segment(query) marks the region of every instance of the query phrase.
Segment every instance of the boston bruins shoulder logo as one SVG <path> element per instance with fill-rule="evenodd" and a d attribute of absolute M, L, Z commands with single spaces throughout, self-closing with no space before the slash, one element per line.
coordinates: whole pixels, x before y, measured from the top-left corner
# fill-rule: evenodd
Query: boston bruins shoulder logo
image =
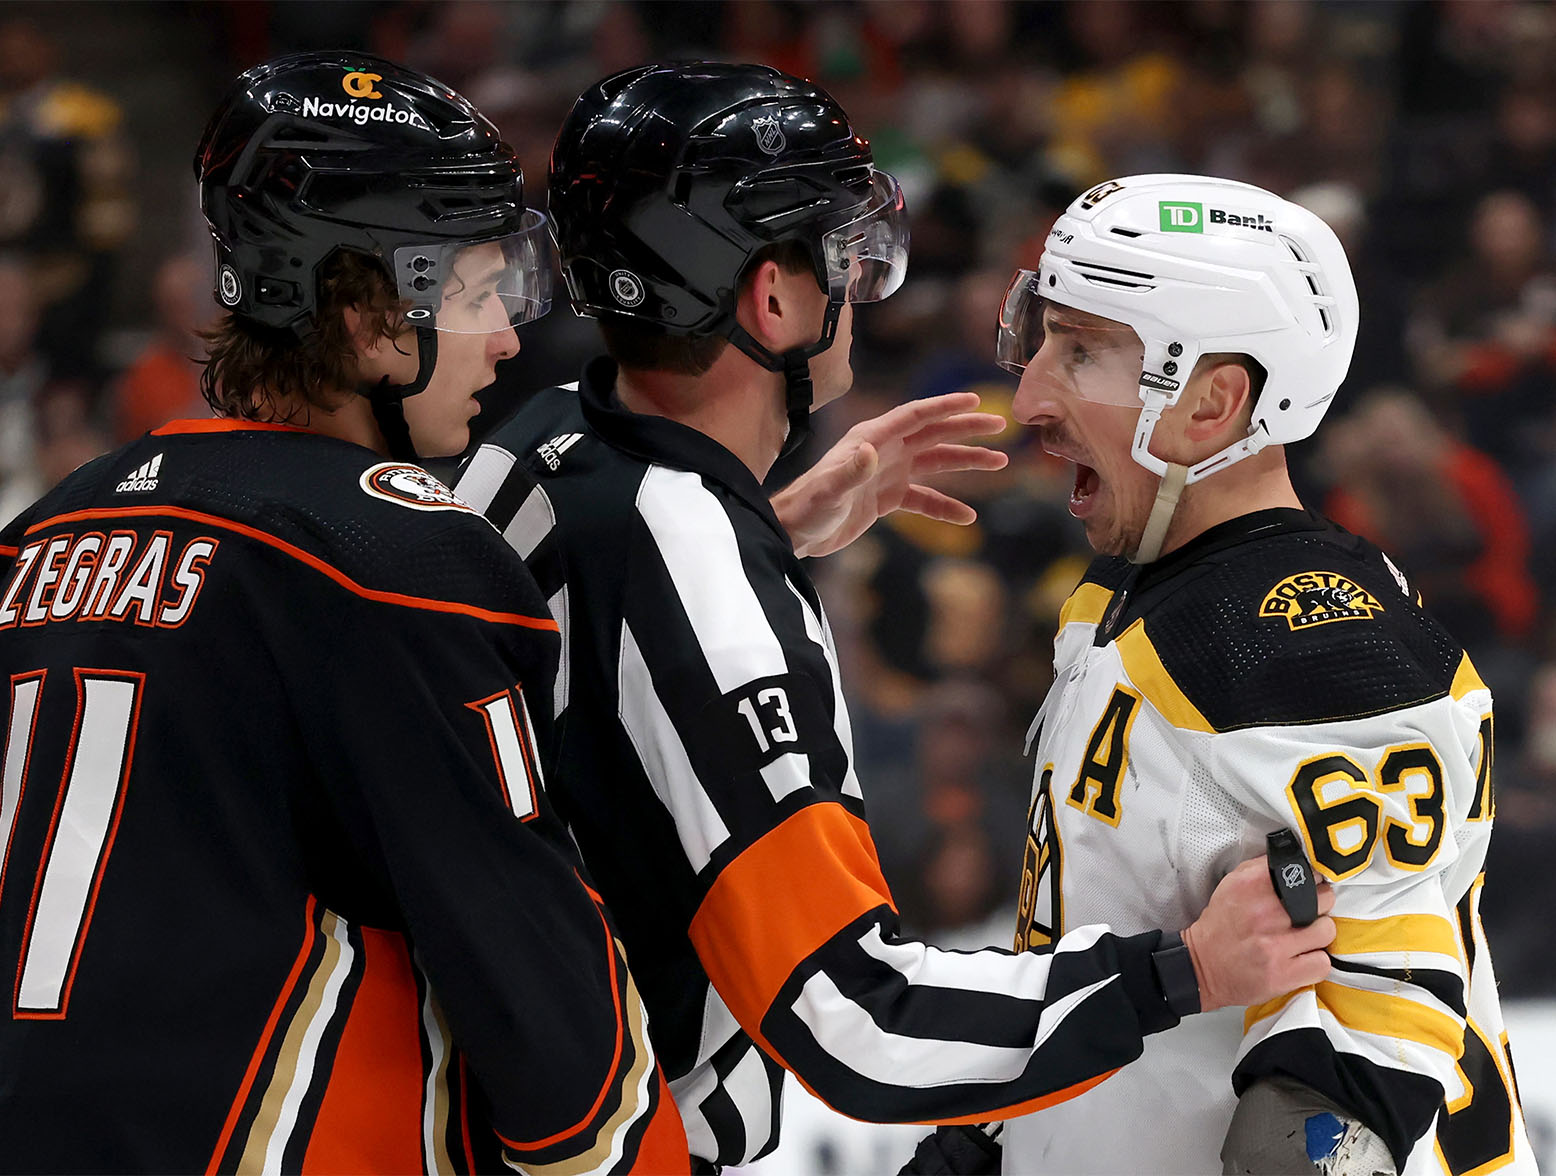
<path fill-rule="evenodd" d="M 1353 580 L 1338 573 L 1326 571 L 1308 571 L 1284 578 L 1267 593 L 1261 603 L 1259 615 L 1265 618 L 1282 618 L 1294 630 L 1340 621 L 1371 618 L 1385 609 L 1376 597 Z"/>

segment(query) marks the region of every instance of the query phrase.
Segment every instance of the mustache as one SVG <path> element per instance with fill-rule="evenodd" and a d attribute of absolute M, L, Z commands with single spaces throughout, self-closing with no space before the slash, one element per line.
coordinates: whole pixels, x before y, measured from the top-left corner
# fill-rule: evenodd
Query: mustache
<path fill-rule="evenodd" d="M 1047 449 L 1055 449 L 1070 453 L 1087 453 L 1086 447 L 1080 444 L 1071 432 L 1061 425 L 1040 425 L 1037 429 L 1040 444 Z"/>

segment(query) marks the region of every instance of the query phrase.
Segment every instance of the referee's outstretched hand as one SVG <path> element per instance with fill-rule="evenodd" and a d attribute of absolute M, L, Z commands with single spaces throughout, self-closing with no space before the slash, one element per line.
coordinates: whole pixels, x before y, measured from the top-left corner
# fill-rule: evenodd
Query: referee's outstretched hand
<path fill-rule="evenodd" d="M 930 475 L 955 471 L 1003 469 L 1009 458 L 1000 451 L 966 442 L 1000 433 L 1007 421 L 995 414 L 977 411 L 980 402 L 976 392 L 956 392 L 910 402 L 853 427 L 815 466 L 773 497 L 772 504 L 800 556 L 820 556 L 839 550 L 864 533 L 879 518 L 898 509 L 965 526 L 978 517 L 970 505 L 920 482 Z"/>

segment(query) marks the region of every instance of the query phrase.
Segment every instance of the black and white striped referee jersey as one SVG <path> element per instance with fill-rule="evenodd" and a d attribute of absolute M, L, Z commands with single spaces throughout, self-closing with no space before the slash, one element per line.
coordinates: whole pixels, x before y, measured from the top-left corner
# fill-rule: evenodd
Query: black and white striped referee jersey
<path fill-rule="evenodd" d="M 461 497 L 483 511 L 532 567 L 562 631 L 564 650 L 554 707 L 558 721 L 544 754 L 552 797 L 618 923 L 695 1156 L 721 1165 L 746 1162 L 776 1145 L 782 1065 L 838 1111 L 872 1121 L 979 1121 L 1022 1113 L 1079 1094 L 1141 1054 L 1143 1035 L 1177 1024 L 1157 987 L 1150 957 L 1159 933 L 1119 938 L 1093 926 L 1064 937 L 1051 953 L 949 952 L 903 938 L 867 824 L 832 640 L 815 589 L 751 471 L 713 439 L 669 419 L 631 414 L 614 398 L 615 365 L 603 358 L 588 366 L 580 385 L 542 391 L 482 445 L 457 484 Z"/>

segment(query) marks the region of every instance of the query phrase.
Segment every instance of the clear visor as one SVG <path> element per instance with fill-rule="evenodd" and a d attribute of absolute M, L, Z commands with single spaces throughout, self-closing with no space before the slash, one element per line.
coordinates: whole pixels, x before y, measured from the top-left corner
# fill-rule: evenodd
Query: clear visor
<path fill-rule="evenodd" d="M 878 170 L 872 174 L 870 195 L 853 219 L 828 231 L 821 239 L 826 268 L 831 299 L 851 303 L 880 301 L 900 287 L 906 272 L 909 247 L 909 229 L 902 192 L 894 177 Z"/>
<path fill-rule="evenodd" d="M 473 243 L 450 242 L 402 247 L 394 251 L 394 269 L 398 295 L 412 305 L 405 315 L 409 323 L 454 333 L 481 334 L 503 331 L 541 317 L 550 309 L 552 278 L 545 216 L 537 210 L 526 210 L 520 231 L 504 237 Z"/>
<path fill-rule="evenodd" d="M 1029 373 L 1023 379 L 1038 379 L 1058 392 L 1096 403 L 1138 408 L 1141 404 L 1139 389 L 1144 362 L 1144 346 L 1139 336 L 1128 326 L 1055 303 L 1042 297 L 1038 272 L 1021 269 L 1012 281 L 1001 308 L 995 358 L 1001 367 L 1018 374 Z"/>

